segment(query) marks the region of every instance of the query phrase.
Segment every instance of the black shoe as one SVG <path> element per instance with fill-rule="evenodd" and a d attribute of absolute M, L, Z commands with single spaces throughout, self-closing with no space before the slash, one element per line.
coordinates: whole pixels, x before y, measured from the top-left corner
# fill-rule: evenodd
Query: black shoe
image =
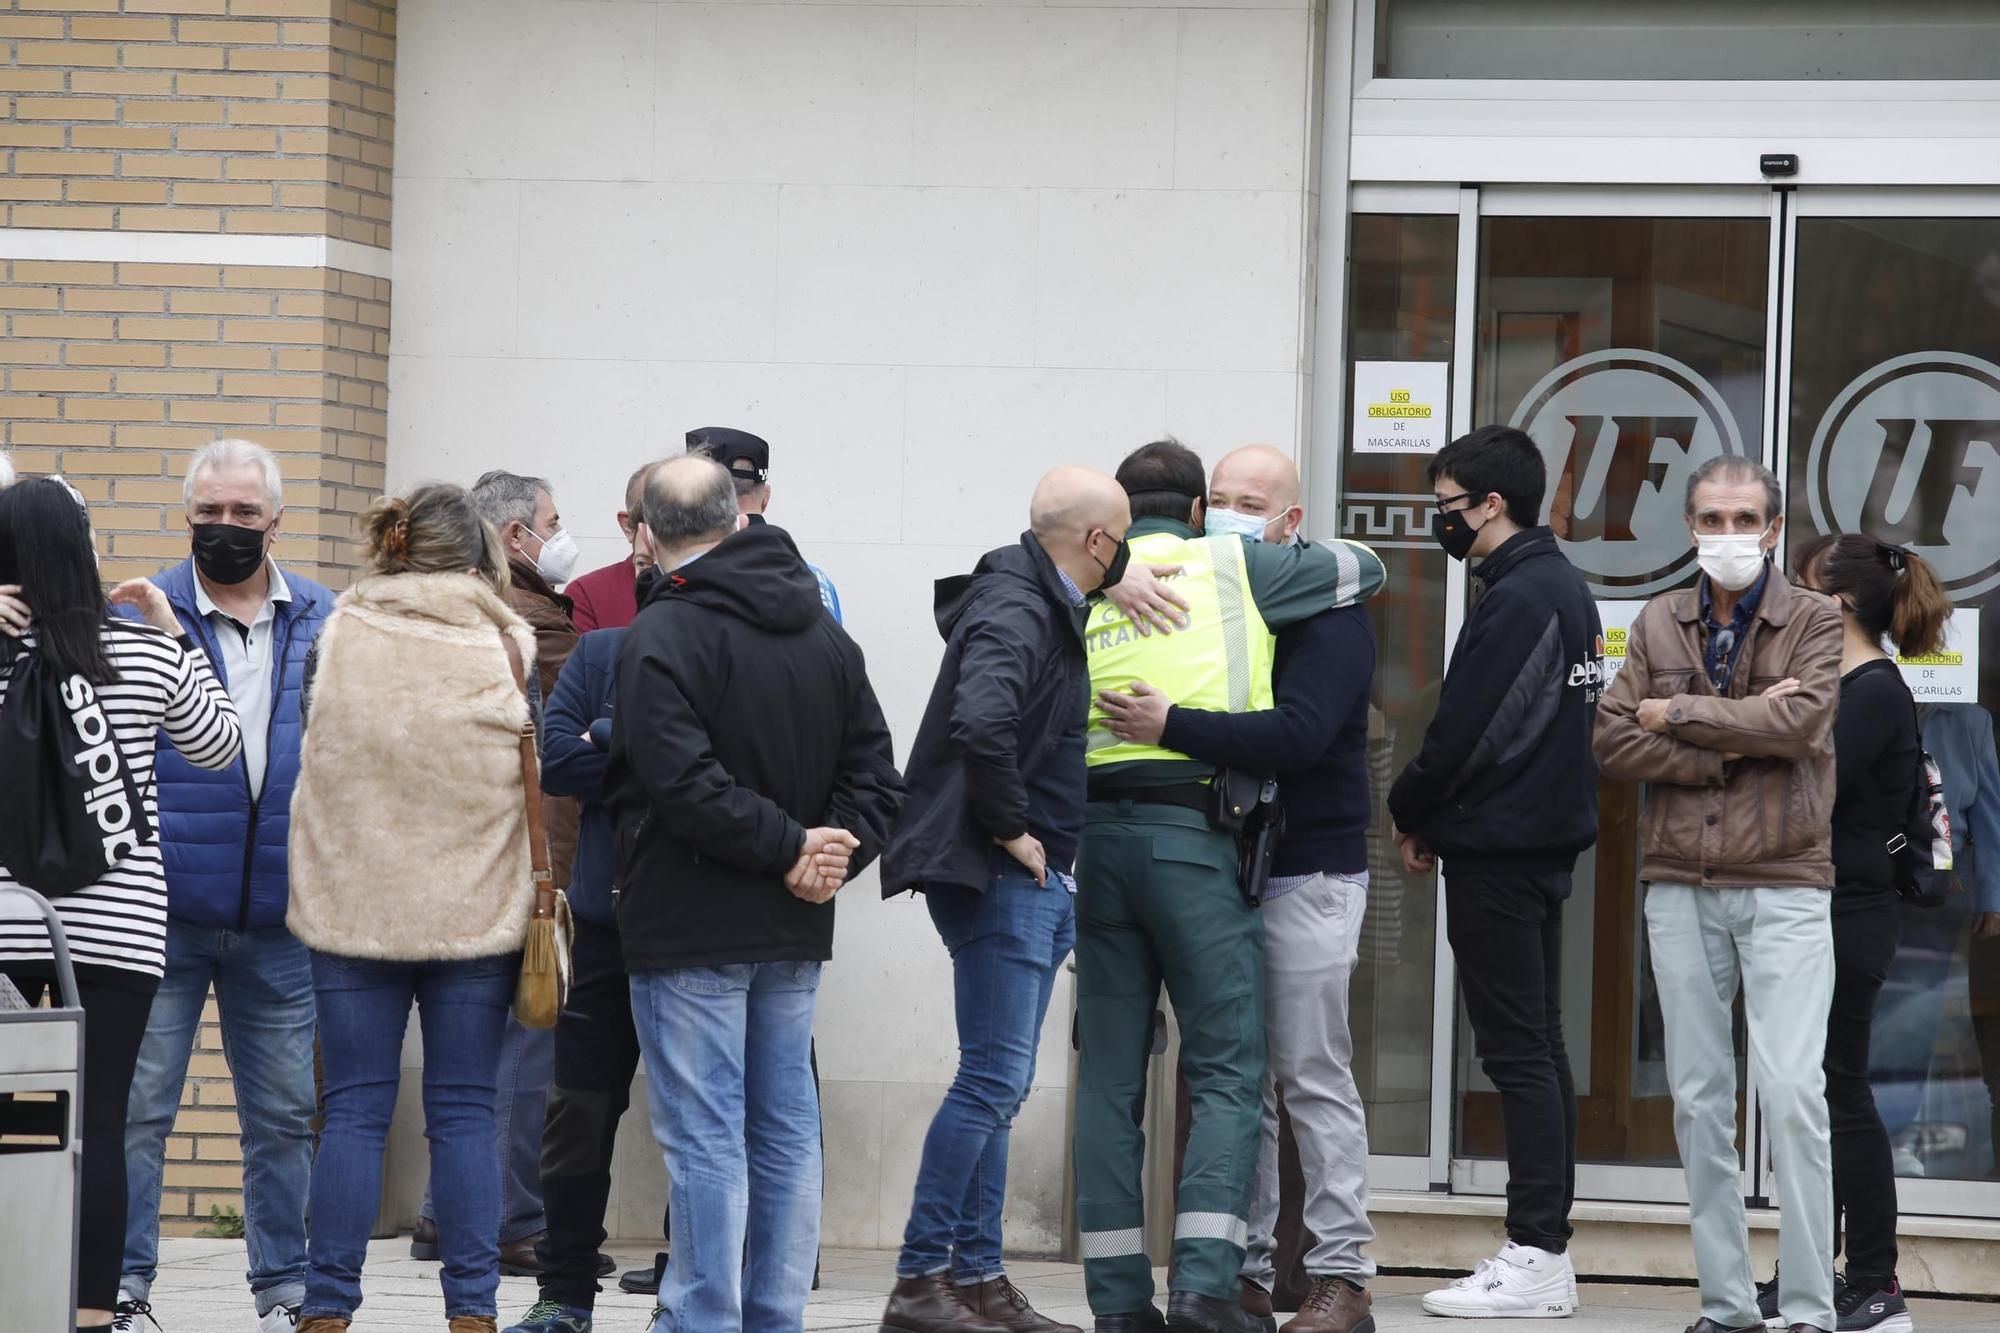
<path fill-rule="evenodd" d="M 1265 1324 L 1261 1318 L 1243 1309 L 1238 1300 L 1214 1298 L 1192 1292 L 1178 1291 L 1170 1293 L 1166 1326 L 1170 1333 L 1264 1333 Z"/>
<path fill-rule="evenodd" d="M 433 1220 L 420 1217 L 413 1233 L 410 1246 L 410 1255 L 412 1259 L 430 1262 L 438 1261 L 440 1257 L 436 1225 Z"/>
<path fill-rule="evenodd" d="M 657 1253 L 654 1265 L 649 1268 L 629 1270 L 620 1277 L 619 1286 L 622 1291 L 631 1294 L 657 1296 L 660 1288 L 668 1257 L 667 1253 Z"/>
<path fill-rule="evenodd" d="M 1684 1332 L 1687 1333 L 1759 1333 L 1764 1327 L 1762 1322 L 1733 1329 L 1721 1325 L 1706 1317 L 1701 1317 Z"/>
<path fill-rule="evenodd" d="M 1913 1323 L 1899 1283 L 1892 1278 L 1885 1288 L 1871 1279 L 1856 1283 L 1843 1279 L 1836 1294 L 1837 1333 L 1913 1333 Z"/>
<path fill-rule="evenodd" d="M 1095 1333 L 1165 1333 L 1168 1327 L 1166 1320 L 1155 1307 L 1149 1305 L 1137 1312 L 1097 1316 L 1094 1322 Z"/>
<path fill-rule="evenodd" d="M 1778 1297 L 1779 1279 L 1775 1273 L 1771 1280 L 1757 1285 L 1758 1306 L 1759 1312 L 1767 1328 L 1782 1328 Z"/>

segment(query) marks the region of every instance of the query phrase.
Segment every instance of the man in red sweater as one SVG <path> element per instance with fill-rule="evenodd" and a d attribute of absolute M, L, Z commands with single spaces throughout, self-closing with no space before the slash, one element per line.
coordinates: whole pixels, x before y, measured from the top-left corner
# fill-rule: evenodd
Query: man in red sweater
<path fill-rule="evenodd" d="M 650 462 L 633 471 L 625 488 L 624 507 L 616 515 L 618 525 L 633 553 L 628 557 L 572 580 L 563 591 L 574 602 L 572 620 L 579 634 L 599 629 L 628 627 L 637 614 L 636 579 L 650 561 L 637 548 L 635 537 L 637 516 L 644 479 L 655 463 Z"/>

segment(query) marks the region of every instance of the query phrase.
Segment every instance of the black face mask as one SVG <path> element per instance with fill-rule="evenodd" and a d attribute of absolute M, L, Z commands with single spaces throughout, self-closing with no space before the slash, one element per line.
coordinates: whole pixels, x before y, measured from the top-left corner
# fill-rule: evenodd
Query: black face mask
<path fill-rule="evenodd" d="M 265 562 L 265 543 L 270 530 L 248 528 L 226 523 L 191 524 L 193 558 L 198 569 L 212 584 L 231 586 L 243 583 L 255 575 Z"/>
<path fill-rule="evenodd" d="M 1128 567 L 1130 558 L 1129 540 L 1119 539 L 1118 548 L 1108 565 L 1098 562 L 1105 572 L 1104 577 L 1097 591 L 1102 592 L 1107 591 L 1117 585 L 1122 579 Z M 1092 559 L 1097 560 L 1093 552 Z"/>
<path fill-rule="evenodd" d="M 1430 519 L 1430 533 L 1454 560 L 1463 560 L 1472 553 L 1472 544 L 1480 539 L 1480 531 L 1466 520 L 1466 511 L 1461 508 L 1441 508 Z M 1445 504 L 1455 504 L 1460 500 L 1470 500 L 1472 493 L 1449 497 Z M 1480 502 L 1486 502 L 1486 496 L 1480 496 Z"/>
<path fill-rule="evenodd" d="M 636 575 L 636 601 L 639 606 L 643 606 L 647 603 L 663 577 L 662 571 L 657 564 L 652 564 Z"/>

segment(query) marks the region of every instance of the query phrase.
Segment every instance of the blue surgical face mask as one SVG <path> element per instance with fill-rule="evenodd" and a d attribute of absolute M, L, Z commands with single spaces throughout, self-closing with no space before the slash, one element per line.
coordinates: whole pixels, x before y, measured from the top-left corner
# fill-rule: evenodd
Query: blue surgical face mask
<path fill-rule="evenodd" d="M 1204 531 L 1206 536 L 1213 537 L 1233 535 L 1259 542 L 1266 540 L 1266 533 L 1271 524 L 1282 520 L 1284 511 L 1272 516 L 1262 517 L 1224 508 L 1210 506 L 1205 509 Z"/>

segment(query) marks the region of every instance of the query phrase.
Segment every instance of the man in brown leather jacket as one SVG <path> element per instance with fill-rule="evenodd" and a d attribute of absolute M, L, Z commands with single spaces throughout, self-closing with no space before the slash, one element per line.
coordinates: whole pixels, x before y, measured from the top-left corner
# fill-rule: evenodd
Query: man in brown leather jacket
<path fill-rule="evenodd" d="M 1830 819 L 1835 781 L 1833 735 L 1842 641 L 1840 615 L 1831 600 L 1792 585 L 1770 559 L 1781 538 L 1780 493 L 1776 476 L 1753 460 L 1727 454 L 1704 463 L 1690 477 L 1686 510 L 1703 573 L 1696 587 L 1663 594 L 1646 606 L 1631 631 L 1625 665 L 1599 703 L 1594 746 L 1604 777 L 1647 782 L 1642 849 L 1649 942 L 1666 1031 L 1665 1063 L 1676 1106 L 1676 1134 L 1687 1182 L 1703 1310 L 1691 1333 L 1730 1333 L 1763 1327 L 1750 1266 L 1736 1135 L 1737 1085 L 1730 1009 L 1740 983 L 1748 1022 L 1749 1056 L 1773 1141 L 1782 1215 L 1779 1307 L 1791 1333 L 1834 1333 L 1831 1165 L 1822 1058 L 1833 982 L 1830 891 L 1833 882 Z"/>

